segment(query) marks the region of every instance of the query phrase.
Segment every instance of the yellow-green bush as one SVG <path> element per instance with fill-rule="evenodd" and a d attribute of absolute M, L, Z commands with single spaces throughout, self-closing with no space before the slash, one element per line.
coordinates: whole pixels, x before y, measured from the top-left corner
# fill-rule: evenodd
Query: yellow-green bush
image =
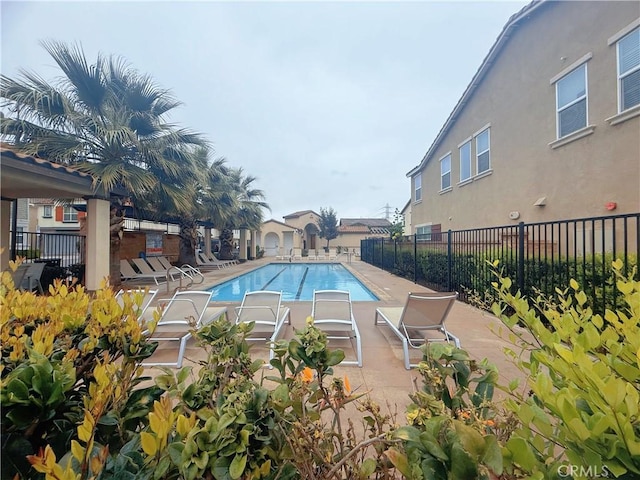
<path fill-rule="evenodd" d="M 3 274 L 0 292 L 2 478 L 67 479 L 318 479 L 483 479 L 637 478 L 640 474 L 639 408 L 640 398 L 640 291 L 638 283 L 618 273 L 618 286 L 627 306 L 601 316 L 592 314 L 584 293 L 575 282 L 555 298 L 530 301 L 510 292 L 510 279 L 497 276 L 495 313 L 510 331 L 513 346 L 508 352 L 527 377 L 525 386 L 514 381 L 504 388 L 509 394 L 505 409 L 492 400 L 498 373 L 488 361 L 477 362 L 467 352 L 451 345 L 435 344 L 423 348 L 424 358 L 417 371 L 422 387 L 413 394 L 403 425 L 368 399 L 365 392 L 353 393 L 348 377 L 336 378 L 332 370 L 344 357 L 344 352 L 328 350 L 326 335 L 309 323 L 293 339 L 277 341 L 271 370 L 261 370 L 262 362 L 252 360 L 246 338 L 253 325 L 234 325 L 223 318 L 194 333 L 208 353 L 198 369 L 165 370 L 155 378 L 154 386 L 143 386 L 142 361 L 153 353 L 156 345 L 147 340 L 137 319 L 138 298 L 126 296 L 122 308 L 106 286 L 91 296 L 80 287 L 56 282 L 45 297 L 15 290 L 8 274 Z M 358 415 L 344 413 L 349 404 L 357 406 Z"/>
<path fill-rule="evenodd" d="M 574 280 L 569 290 L 558 291 L 555 299 L 538 298 L 532 304 L 518 294 L 510 294 L 511 281 L 501 277 L 494 285 L 502 302 L 494 305 L 493 311 L 509 329 L 514 347 L 509 353 L 529 381 L 521 387 L 514 381 L 508 389 L 512 396 L 507 406 L 521 422 L 504 446 L 505 463 L 510 474 L 540 479 L 573 478 L 640 478 L 640 283 L 633 280 L 633 272 L 627 279 L 620 274 L 621 262 L 613 262 L 617 278 L 617 287 L 623 296 L 625 305 L 615 311 L 607 310 L 603 316 L 592 313 L 586 294 Z M 504 314 L 506 305 L 511 307 L 512 314 Z"/>

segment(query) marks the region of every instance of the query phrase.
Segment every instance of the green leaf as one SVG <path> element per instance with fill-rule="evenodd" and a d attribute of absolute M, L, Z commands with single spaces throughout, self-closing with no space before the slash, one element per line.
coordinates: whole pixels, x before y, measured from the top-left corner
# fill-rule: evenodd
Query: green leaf
<path fill-rule="evenodd" d="M 511 454 L 512 461 L 527 471 L 531 471 L 537 463 L 536 458 L 530 446 L 526 440 L 520 437 L 512 436 L 507 442 L 506 447 Z"/>
<path fill-rule="evenodd" d="M 326 365 L 330 367 L 330 366 L 334 366 L 337 365 L 344 360 L 345 356 L 345 355 L 344 351 L 340 350 L 333 350 L 328 354 Z"/>
<path fill-rule="evenodd" d="M 392 447 L 384 452 L 387 457 L 398 471 L 407 478 L 411 478 L 411 469 L 407 457 L 395 448 Z"/>
<path fill-rule="evenodd" d="M 501 448 L 495 436 L 493 435 L 489 435 L 485 437 L 485 450 L 481 460 L 481 462 L 492 470 L 496 475 L 501 475 L 503 471 L 503 458 Z"/>
<path fill-rule="evenodd" d="M 241 477 L 245 469 L 247 461 L 247 454 L 242 455 L 236 454 L 229 467 L 229 474 L 232 479 L 235 480 Z"/>
<path fill-rule="evenodd" d="M 372 458 L 366 458 L 362 463 L 360 467 L 359 477 L 362 479 L 366 479 L 370 477 L 376 470 L 377 466 L 377 462 Z"/>

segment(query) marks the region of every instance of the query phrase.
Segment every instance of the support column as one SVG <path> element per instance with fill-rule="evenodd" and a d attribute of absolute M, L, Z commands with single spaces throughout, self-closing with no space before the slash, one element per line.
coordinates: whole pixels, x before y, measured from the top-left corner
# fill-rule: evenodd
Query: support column
<path fill-rule="evenodd" d="M 0 257 L 0 271 L 5 271 L 8 267 L 10 256 L 10 241 L 11 219 L 11 200 L 2 200 L 0 203 L 0 250 L 2 250 Z"/>
<path fill-rule="evenodd" d="M 98 199 L 89 199 L 87 202 L 87 224 L 85 280 L 86 289 L 90 291 L 94 291 L 99 289 L 102 282 L 106 277 L 108 281 L 110 270 L 110 231 L 109 227 L 110 211 L 110 205 L 109 201 Z"/>
<path fill-rule="evenodd" d="M 247 259 L 247 243 L 246 238 L 247 230 L 245 229 L 240 229 L 239 250 L 239 260 L 242 261 L 246 261 Z"/>
<path fill-rule="evenodd" d="M 249 252 L 249 260 L 253 260 L 255 259 L 256 247 L 255 249 L 256 241 L 256 232 L 252 230 L 250 232 L 249 230 L 250 238 L 249 245 L 250 243 Z"/>
<path fill-rule="evenodd" d="M 205 227 L 204 230 L 204 251 L 208 259 L 212 252 L 211 247 L 211 228 L 209 227 Z"/>

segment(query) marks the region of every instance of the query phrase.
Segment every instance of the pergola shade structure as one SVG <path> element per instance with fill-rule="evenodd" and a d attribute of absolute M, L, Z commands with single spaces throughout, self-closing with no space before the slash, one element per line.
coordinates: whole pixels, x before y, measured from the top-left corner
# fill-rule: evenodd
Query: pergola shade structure
<path fill-rule="evenodd" d="M 0 259 L 0 268 L 6 269 L 9 261 L 11 221 L 11 202 L 20 198 L 51 198 L 64 199 L 83 198 L 87 199 L 88 212 L 87 231 L 87 261 L 85 277 L 85 285 L 90 291 L 99 288 L 101 280 L 109 275 L 109 199 L 103 195 L 98 195 L 94 187 L 94 179 L 89 175 L 69 167 L 32 156 L 19 153 L 6 144 L 0 144 L 0 176 L 1 214 L 0 218 L 1 228 L 0 246 L 3 250 Z"/>

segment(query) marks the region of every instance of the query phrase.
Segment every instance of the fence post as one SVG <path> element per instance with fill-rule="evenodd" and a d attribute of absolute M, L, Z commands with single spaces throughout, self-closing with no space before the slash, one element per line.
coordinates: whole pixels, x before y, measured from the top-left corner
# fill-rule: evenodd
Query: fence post
<path fill-rule="evenodd" d="M 452 231 L 450 228 L 447 233 L 447 291 L 452 291 L 452 271 L 453 267 L 452 248 Z"/>
<path fill-rule="evenodd" d="M 418 271 L 417 247 L 417 234 L 414 234 L 413 245 L 414 243 L 414 256 L 413 254 L 414 262 L 414 283 L 417 283 Z"/>
<path fill-rule="evenodd" d="M 394 249 L 394 256 L 393 267 L 395 271 L 398 267 L 397 248 L 397 240 L 395 239 L 393 239 Z"/>
<path fill-rule="evenodd" d="M 521 221 L 518 226 L 518 251 L 517 282 L 518 288 L 520 292 L 524 293 L 524 277 L 525 243 L 525 224 Z"/>

